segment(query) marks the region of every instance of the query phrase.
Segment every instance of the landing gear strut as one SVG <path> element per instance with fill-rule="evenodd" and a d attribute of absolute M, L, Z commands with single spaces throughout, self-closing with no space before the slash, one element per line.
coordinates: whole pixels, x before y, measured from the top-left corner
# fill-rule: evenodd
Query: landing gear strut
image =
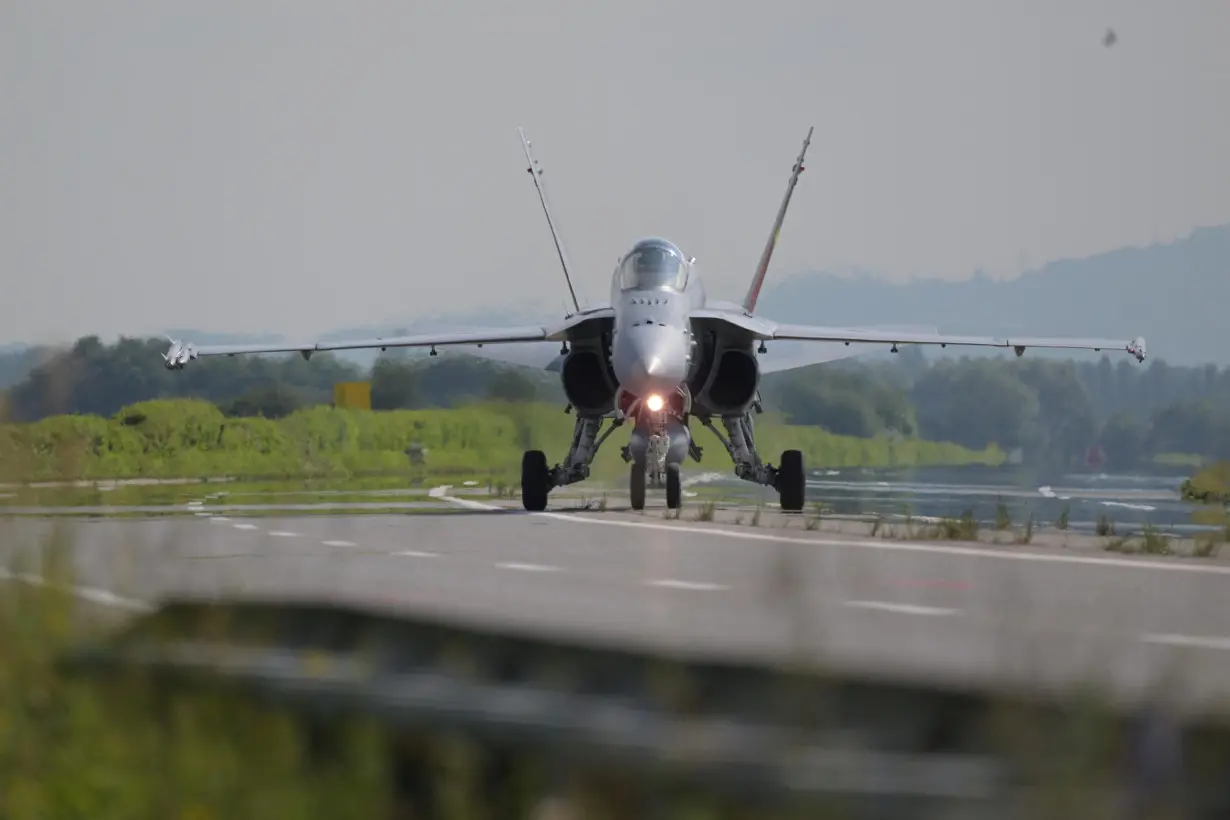
<path fill-rule="evenodd" d="M 802 453 L 798 450 L 787 450 L 782 452 L 780 466 L 774 467 L 763 462 L 755 446 L 754 427 L 751 412 L 740 415 L 724 416 L 721 419 L 726 435 L 718 430 L 710 417 L 702 417 L 701 422 L 724 444 L 734 463 L 736 475 L 742 479 L 778 490 L 781 509 L 785 512 L 801 512 L 805 506 L 806 476 Z"/>
<path fill-rule="evenodd" d="M 622 419 L 617 419 L 600 435 L 603 417 L 578 417 L 575 422 L 573 439 L 568 454 L 563 463 L 552 468 L 548 468 L 545 454 L 539 450 L 526 451 L 523 456 L 521 485 L 523 508 L 536 512 L 545 510 L 550 490 L 556 487 L 564 486 L 584 480 L 589 476 L 590 466 L 600 447 L 613 431 L 624 423 Z"/>

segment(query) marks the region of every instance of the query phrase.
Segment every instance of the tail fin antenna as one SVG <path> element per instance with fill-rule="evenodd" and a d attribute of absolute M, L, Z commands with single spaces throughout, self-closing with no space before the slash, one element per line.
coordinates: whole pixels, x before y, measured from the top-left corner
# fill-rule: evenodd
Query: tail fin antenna
<path fill-rule="evenodd" d="M 803 161 L 814 130 L 814 126 L 809 128 L 800 153 L 793 168 L 786 192 L 776 217 L 773 228 L 760 259 L 749 289 L 743 302 L 743 309 L 749 314 L 754 311 L 785 216 L 794 189 L 801 173 L 804 169 Z"/>
<path fill-rule="evenodd" d="M 564 275 L 574 307 L 577 312 L 581 310 L 575 290 L 572 283 L 563 246 L 550 213 L 544 186 L 540 178 L 544 172 L 532 155 L 530 142 L 526 137 L 523 130 L 519 126 L 518 130 L 529 165 L 527 169 L 533 180 L 562 266 Z"/>

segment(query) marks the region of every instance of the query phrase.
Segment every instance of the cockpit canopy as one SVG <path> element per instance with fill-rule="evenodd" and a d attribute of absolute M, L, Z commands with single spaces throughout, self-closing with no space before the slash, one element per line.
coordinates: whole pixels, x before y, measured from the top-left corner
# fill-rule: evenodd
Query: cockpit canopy
<path fill-rule="evenodd" d="M 634 246 L 621 262 L 617 274 L 621 290 L 668 289 L 682 291 L 686 285 L 688 270 L 683 254 L 672 244 L 664 240 L 645 240 Z"/>

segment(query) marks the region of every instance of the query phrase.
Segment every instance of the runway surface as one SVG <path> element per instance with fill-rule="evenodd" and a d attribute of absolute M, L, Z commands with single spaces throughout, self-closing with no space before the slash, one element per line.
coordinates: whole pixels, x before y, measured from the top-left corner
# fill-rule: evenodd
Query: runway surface
<path fill-rule="evenodd" d="M 1230 563 L 1172 557 L 1155 558 L 989 544 L 952 544 L 875 539 L 790 529 L 668 520 L 659 511 L 549 512 L 493 511 L 490 502 L 445 497 L 453 513 L 355 516 L 301 515 L 243 517 L 205 512 L 174 518 L 102 520 L 14 518 L 0 522 L 6 552 L 17 551 L 58 527 L 76 548 L 78 594 L 110 606 L 138 610 L 161 598 L 179 594 L 332 600 L 584 641 L 760 661 L 806 658 L 845 671 L 972 685 L 1059 684 L 1082 680 L 1104 683 L 1127 696 L 1161 684 L 1169 697 L 1195 704 L 1230 697 Z M 33 579 L 39 568 L 13 568 L 7 577 Z"/>

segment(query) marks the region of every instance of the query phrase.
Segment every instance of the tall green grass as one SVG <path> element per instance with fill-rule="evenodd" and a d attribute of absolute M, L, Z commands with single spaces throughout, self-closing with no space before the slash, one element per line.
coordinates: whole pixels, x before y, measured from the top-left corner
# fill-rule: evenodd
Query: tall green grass
<path fill-rule="evenodd" d="M 363 721 L 350 721 L 342 728 L 326 762 L 315 759 L 305 725 L 290 712 L 232 692 L 171 688 L 138 674 L 99 682 L 66 675 L 55 664 L 62 652 L 99 630 L 96 613 L 79 611 L 82 604 L 59 590 L 0 579 L 0 816 L 8 820 L 43 820 L 47 818 L 161 818 L 173 819 L 390 817 L 390 789 L 384 731 Z M 69 584 L 70 574 L 53 549 L 45 551 L 41 576 L 54 583 Z"/>
<path fill-rule="evenodd" d="M 408 450 L 413 444 L 426 449 L 422 469 L 435 473 L 516 473 L 524 449 L 543 449 L 552 462 L 562 460 L 571 440 L 574 419 L 553 405 L 494 403 L 451 409 L 377 412 L 317 406 L 281 419 L 227 418 L 212 403 L 196 400 L 159 400 L 132 405 L 110 418 L 76 415 L 53 417 L 28 425 L 0 424 L 0 480 L 42 480 L 230 476 L 240 478 L 311 478 L 404 473 L 412 469 Z M 782 449 L 801 449 L 810 467 L 1002 464 L 1005 455 L 995 446 L 977 452 L 953 444 L 889 438 L 864 439 L 836 436 L 814 427 L 790 426 L 767 414 L 758 419 L 757 438 L 765 458 L 775 461 Z M 617 432 L 605 445 L 594 465 L 596 475 L 615 475 L 627 469 L 618 452 L 626 437 Z M 705 451 L 705 463 L 723 469 L 730 463 L 722 444 L 707 430 L 696 423 L 693 434 Z"/>

